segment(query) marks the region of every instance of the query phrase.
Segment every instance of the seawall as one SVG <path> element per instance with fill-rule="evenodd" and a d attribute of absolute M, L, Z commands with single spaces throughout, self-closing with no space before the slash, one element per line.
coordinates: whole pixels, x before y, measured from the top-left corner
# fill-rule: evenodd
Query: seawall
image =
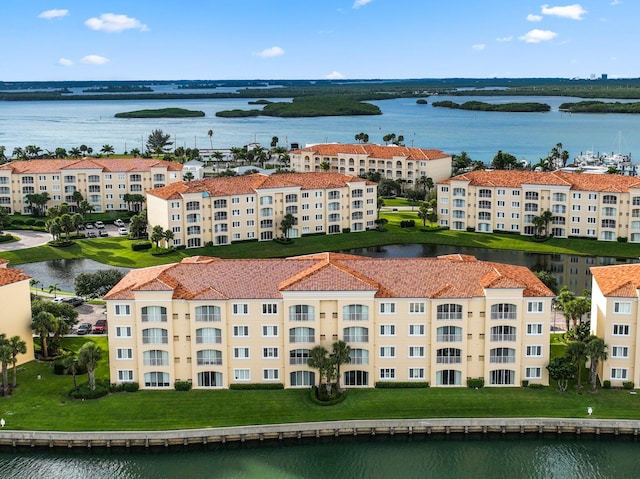
<path fill-rule="evenodd" d="M 531 434 L 616 435 L 638 436 L 640 432 L 640 420 L 575 419 L 567 418 L 444 418 L 443 419 L 357 420 L 260 425 L 157 431 L 97 431 L 75 432 L 47 431 L 24 431 L 5 429 L 0 430 L 0 447 L 55 447 L 78 448 L 142 447 L 203 445 L 217 443 L 294 439 L 315 437 L 372 435 L 457 434 Z"/>

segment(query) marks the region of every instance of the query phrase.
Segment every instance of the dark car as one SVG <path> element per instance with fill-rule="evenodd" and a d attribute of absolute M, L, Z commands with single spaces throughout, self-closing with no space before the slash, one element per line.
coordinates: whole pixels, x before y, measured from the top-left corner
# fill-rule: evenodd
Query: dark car
<path fill-rule="evenodd" d="M 65 297 L 61 302 L 70 304 L 75 307 L 83 304 L 85 302 L 82 298 L 75 296 L 71 297 Z"/>
<path fill-rule="evenodd" d="M 97 320 L 93 328 L 93 332 L 96 334 L 102 334 L 106 333 L 107 329 L 107 320 L 103 319 L 99 319 L 101 320 Z"/>
<path fill-rule="evenodd" d="M 81 323 L 78 327 L 76 332 L 78 335 L 82 335 L 91 333 L 92 329 L 92 327 L 90 323 Z"/>

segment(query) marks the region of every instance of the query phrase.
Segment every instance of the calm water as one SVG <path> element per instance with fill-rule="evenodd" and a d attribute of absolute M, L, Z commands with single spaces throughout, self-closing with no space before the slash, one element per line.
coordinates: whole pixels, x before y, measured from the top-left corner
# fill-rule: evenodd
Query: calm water
<path fill-rule="evenodd" d="M 546 156 L 555 143 L 562 142 L 572 157 L 586 150 L 640 154 L 640 115 L 604 114 L 573 115 L 556 111 L 559 104 L 580 99 L 548 97 L 428 97 L 429 105 L 417 105 L 414 98 L 372 102 L 381 108 L 383 116 L 301 118 L 289 119 L 263 117 L 235 119 L 216 118 L 214 113 L 221 110 L 257 108 L 248 104 L 246 99 L 119 101 L 0 102 L 0 145 L 5 145 L 9 154 L 16 148 L 34 144 L 45 150 L 53 150 L 57 147 L 71 148 L 86 144 L 98 152 L 104 143 L 112 145 L 117 152 L 142 147 L 152 130 L 159 128 L 172 135 L 176 146 L 207 148 L 211 146 L 208 130 L 213 130 L 213 146 L 217 148 L 239 146 L 256 141 L 268 146 L 273 136 L 278 136 L 282 145 L 297 142 L 301 144 L 324 142 L 353 142 L 355 133 L 364 132 L 369 134 L 371 142 L 382 143 L 382 136 L 388 133 L 404 134 L 406 145 L 426 148 L 436 148 L 452 154 L 467 151 L 474 160 L 490 161 L 499 149 L 533 163 Z M 545 113 L 521 113 L 475 112 L 434 108 L 430 102 L 448 99 L 461 103 L 470 99 L 490 102 L 533 101 L 551 104 L 553 111 Z M 206 117 L 185 119 L 117 119 L 113 117 L 118 111 L 179 107 L 205 111 Z"/>
<path fill-rule="evenodd" d="M 75 479 L 112 478 L 116 479 L 205 478 L 328 478 L 471 478 L 475 479 L 506 478 L 522 479 L 533 478 L 576 478 L 593 479 L 637 477 L 640 472 L 640 444 L 632 439 L 583 439 L 529 436 L 452 438 L 416 436 L 412 438 L 396 436 L 371 438 L 344 438 L 315 441 L 215 446 L 199 449 L 132 451 L 125 450 L 39 451 L 28 450 L 0 452 L 0 476 L 4 479 L 45 477 L 49 479 Z"/>

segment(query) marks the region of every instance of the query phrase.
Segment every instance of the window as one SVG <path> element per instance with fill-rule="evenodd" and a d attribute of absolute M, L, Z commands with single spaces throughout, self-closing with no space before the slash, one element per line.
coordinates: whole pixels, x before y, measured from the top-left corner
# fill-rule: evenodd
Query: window
<path fill-rule="evenodd" d="M 611 368 L 611 379 L 623 380 L 627 380 L 628 376 L 628 372 L 627 368 Z"/>
<path fill-rule="evenodd" d="M 502 347 L 490 349 L 490 363 L 496 364 L 515 363 L 515 349 L 511 348 Z"/>
<path fill-rule="evenodd" d="M 409 327 L 409 335 L 412 336 L 424 336 L 425 334 L 425 325 L 423 324 L 410 324 Z"/>
<path fill-rule="evenodd" d="M 195 308 L 195 322 L 217 322 L 221 321 L 221 311 L 220 307 L 216 306 L 208 305 L 203 306 L 199 306 Z"/>
<path fill-rule="evenodd" d="M 425 354 L 425 350 L 424 346 L 409 346 L 409 357 L 412 358 L 424 358 Z"/>
<path fill-rule="evenodd" d="M 248 326 L 233 326 L 233 337 L 248 337 L 249 335 L 249 330 Z"/>
<path fill-rule="evenodd" d="M 307 387 L 315 385 L 315 373 L 310 371 L 296 371 L 290 373 L 290 381 L 291 387 Z"/>
<path fill-rule="evenodd" d="M 251 379 L 250 369 L 234 369 L 233 371 L 234 379 L 237 381 L 250 381 Z"/>
<path fill-rule="evenodd" d="M 133 352 L 132 348 L 117 348 L 116 351 L 116 356 L 118 360 L 129 360 L 133 359 Z"/>
<path fill-rule="evenodd" d="M 315 343 L 315 328 L 300 327 L 295 328 L 289 328 L 289 342 L 294 343 Z"/>
<path fill-rule="evenodd" d="M 132 336 L 132 327 L 130 326 L 116 326 L 116 335 L 115 333 L 116 338 L 131 338 Z"/>
<path fill-rule="evenodd" d="M 364 321 L 368 320 L 368 306 L 365 305 L 355 304 L 343 306 L 343 320 L 348 321 Z"/>
<path fill-rule="evenodd" d="M 277 347 L 264 347 L 263 350 L 263 359 L 277 359 L 279 356 L 279 352 Z"/>
<path fill-rule="evenodd" d="M 380 303 L 380 310 L 379 310 L 381 314 L 395 314 L 396 310 L 396 304 L 394 303 Z"/>
<path fill-rule="evenodd" d="M 445 326 L 437 328 L 436 333 L 436 337 L 438 342 L 462 342 L 462 328 L 454 326 Z"/>
<path fill-rule="evenodd" d="M 388 380 L 395 379 L 395 368 L 380 368 L 379 373 L 379 379 L 384 380 Z"/>
<path fill-rule="evenodd" d="M 517 308 L 515 304 L 503 303 L 499 304 L 491 305 L 491 319 L 516 319 L 517 315 Z"/>
<path fill-rule="evenodd" d="M 130 316 L 130 305 L 126 304 L 116 304 L 115 307 L 115 316 Z"/>
<path fill-rule="evenodd" d="M 453 370 L 442 370 L 436 372 L 436 385 L 462 385 L 462 375 L 461 371 Z"/>
<path fill-rule="evenodd" d="M 350 360 L 349 364 L 368 365 L 369 363 L 369 353 L 367 349 L 352 348 L 349 354 Z"/>
<path fill-rule="evenodd" d="M 490 340 L 495 342 L 516 341 L 516 335 L 517 329 L 512 326 L 501 325 L 497 326 L 491 327 L 490 332 Z"/>
<path fill-rule="evenodd" d="M 263 303 L 262 306 L 262 314 L 265 315 L 276 315 L 277 313 L 278 308 L 277 307 L 277 303 Z"/>
<path fill-rule="evenodd" d="M 409 368 L 408 373 L 408 379 L 424 379 L 424 368 Z"/>
<path fill-rule="evenodd" d="M 541 357 L 542 355 L 542 346 L 538 345 L 530 345 L 526 346 L 526 356 L 529 357 Z"/>
<path fill-rule="evenodd" d="M 141 308 L 141 322 L 167 322 L 167 313 L 165 307 L 155 306 L 146 306 Z"/>
<path fill-rule="evenodd" d="M 248 313 L 248 304 L 244 303 L 234 303 L 232 307 L 233 315 L 247 315 Z"/>
<path fill-rule="evenodd" d="M 381 346 L 379 350 L 379 354 L 381 358 L 395 358 L 395 347 L 393 346 Z"/>
<path fill-rule="evenodd" d="M 368 342 L 368 328 L 362 327 L 349 327 L 343 329 L 343 340 L 346 342 Z"/>
<path fill-rule="evenodd" d="M 630 314 L 631 312 L 631 303 L 629 302 L 614 302 L 614 313 L 619 314 Z"/>
<path fill-rule="evenodd" d="M 119 382 L 133 382 L 133 370 L 117 370 L 118 383 Z"/>
<path fill-rule="evenodd" d="M 234 347 L 233 350 L 233 357 L 236 359 L 249 359 L 249 348 L 247 347 Z"/>
<path fill-rule="evenodd" d="M 217 328 L 200 328 L 196 330 L 196 344 L 220 344 L 222 341 L 221 330 Z"/>
<path fill-rule="evenodd" d="M 543 333 L 543 324 L 541 323 L 528 323 L 526 326 L 526 335 L 542 335 Z"/>
<path fill-rule="evenodd" d="M 289 307 L 289 321 L 314 321 L 314 307 L 309 305 L 294 305 Z"/>
<path fill-rule="evenodd" d="M 168 330 L 161 328 L 148 328 L 142 330 L 142 340 L 143 344 L 168 344 Z"/>
<path fill-rule="evenodd" d="M 279 379 L 279 370 L 277 369 L 264 369 L 263 372 L 263 379 L 267 381 L 274 381 Z"/>
<path fill-rule="evenodd" d="M 160 350 L 152 350 L 148 351 L 143 351 L 143 364 L 146 366 L 168 366 L 169 364 L 168 352 Z"/>
<path fill-rule="evenodd" d="M 222 365 L 222 352 L 218 350 L 208 349 L 204 350 L 197 351 L 197 365 L 201 366 L 206 365 Z"/>
<path fill-rule="evenodd" d="M 265 337 L 277 337 L 278 335 L 278 326 L 276 325 L 266 325 L 262 326 L 262 336 Z"/>
<path fill-rule="evenodd" d="M 542 368 L 540 367 L 526 367 L 525 370 L 525 378 L 528 379 L 540 379 L 542 376 Z"/>
<path fill-rule="evenodd" d="M 611 357 L 614 358 L 628 358 L 628 347 L 626 346 L 613 346 L 611 349 Z"/>
<path fill-rule="evenodd" d="M 515 384 L 515 371 L 511 370 L 501 369 L 499 370 L 494 370 L 490 371 L 489 381 L 491 385 L 511 385 Z"/>
<path fill-rule="evenodd" d="M 541 301 L 531 301 L 527 302 L 527 311 L 530 313 L 542 313 L 543 311 L 543 302 Z"/>
<path fill-rule="evenodd" d="M 262 205 L 269 205 L 273 204 L 273 198 L 270 196 L 262 196 L 261 198 L 260 196 L 259 204 Z"/>
<path fill-rule="evenodd" d="M 170 387 L 169 377 L 169 373 L 157 372 L 150 372 L 144 374 L 145 387 Z"/>
<path fill-rule="evenodd" d="M 629 325 L 625 324 L 614 324 L 613 327 L 613 335 L 618 336 L 629 336 Z"/>
<path fill-rule="evenodd" d="M 380 326 L 380 335 L 383 336 L 395 336 L 395 325 L 391 324 L 383 324 L 381 325 Z"/>
<path fill-rule="evenodd" d="M 438 320 L 458 320 L 462 319 L 462 305 L 456 304 L 442 304 L 437 306 L 437 316 L 436 316 Z"/>

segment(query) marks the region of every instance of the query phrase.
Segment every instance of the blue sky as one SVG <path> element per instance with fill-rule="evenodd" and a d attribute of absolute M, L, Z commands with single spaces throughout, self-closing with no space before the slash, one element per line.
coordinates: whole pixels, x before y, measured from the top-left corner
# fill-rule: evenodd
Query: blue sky
<path fill-rule="evenodd" d="M 197 79 L 445 78 L 458 77 L 588 77 L 606 73 L 612 78 L 640 77 L 637 47 L 640 43 L 640 0 L 596 0 L 577 3 L 546 3 L 524 0 L 186 0 L 1 0 L 0 59 L 2 81 Z"/>

